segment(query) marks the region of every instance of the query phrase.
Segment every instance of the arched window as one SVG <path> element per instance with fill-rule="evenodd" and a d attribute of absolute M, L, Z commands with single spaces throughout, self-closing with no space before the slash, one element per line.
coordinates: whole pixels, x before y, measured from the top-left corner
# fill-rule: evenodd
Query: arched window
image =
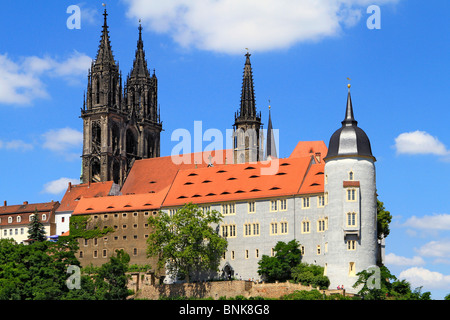
<path fill-rule="evenodd" d="M 21 216 L 17 216 L 16 219 L 16 220 L 19 224 L 21 221 Z"/>
<path fill-rule="evenodd" d="M 126 133 L 126 153 L 130 155 L 136 155 L 137 146 L 136 145 L 136 139 L 133 133 L 129 128 Z"/>
<path fill-rule="evenodd" d="M 94 158 L 91 162 L 91 182 L 100 182 L 100 177 L 101 171 L 100 166 L 100 162 L 98 158 Z"/>
<path fill-rule="evenodd" d="M 12 223 L 13 222 L 13 218 L 11 217 L 12 216 L 8 217 L 8 223 Z"/>
<path fill-rule="evenodd" d="M 353 171 L 350 171 L 349 174 L 349 180 L 352 181 L 354 180 L 354 175 Z"/>

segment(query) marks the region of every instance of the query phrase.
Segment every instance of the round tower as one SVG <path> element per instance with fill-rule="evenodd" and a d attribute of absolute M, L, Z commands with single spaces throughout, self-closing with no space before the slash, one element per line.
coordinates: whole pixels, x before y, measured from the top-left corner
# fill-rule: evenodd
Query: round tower
<path fill-rule="evenodd" d="M 328 200 L 325 210 L 325 214 L 328 218 L 328 231 L 325 236 L 327 244 L 326 261 L 326 274 L 330 280 L 330 288 L 334 289 L 343 285 L 347 292 L 355 292 L 360 291 L 352 287 L 358 277 L 359 272 L 376 265 L 377 251 L 377 212 L 375 162 L 375 158 L 372 154 L 370 142 L 364 131 L 357 126 L 357 122 L 354 118 L 350 89 L 348 84 L 348 94 L 345 118 L 340 128 L 331 136 L 328 148 L 328 155 L 324 158 L 325 164 L 325 194 Z"/>

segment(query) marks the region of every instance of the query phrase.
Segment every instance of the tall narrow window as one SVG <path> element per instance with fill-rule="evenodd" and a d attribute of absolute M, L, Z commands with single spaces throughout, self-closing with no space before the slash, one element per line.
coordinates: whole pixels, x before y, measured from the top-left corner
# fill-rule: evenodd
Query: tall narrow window
<path fill-rule="evenodd" d="M 347 226 L 351 226 L 352 227 L 356 226 L 356 213 L 354 212 L 351 212 L 347 213 Z"/>
<path fill-rule="evenodd" d="M 310 231 L 310 221 L 302 221 L 302 233 L 309 233 Z"/>
<path fill-rule="evenodd" d="M 252 202 L 248 202 L 248 213 L 255 213 L 255 203 L 253 200 Z"/>
<path fill-rule="evenodd" d="M 347 201 L 355 201 L 356 199 L 356 189 L 347 189 Z"/>
<path fill-rule="evenodd" d="M 350 262 L 349 265 L 349 276 L 354 276 L 356 275 L 355 268 L 355 262 Z"/>
<path fill-rule="evenodd" d="M 302 198 L 302 208 L 307 209 L 305 208 L 310 208 L 310 199 L 309 197 L 306 197 Z"/>

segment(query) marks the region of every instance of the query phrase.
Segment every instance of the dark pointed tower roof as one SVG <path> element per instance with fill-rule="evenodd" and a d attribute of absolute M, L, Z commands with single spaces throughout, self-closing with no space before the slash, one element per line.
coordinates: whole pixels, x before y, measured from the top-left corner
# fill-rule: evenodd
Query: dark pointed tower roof
<path fill-rule="evenodd" d="M 272 123 L 271 117 L 270 106 L 269 104 L 269 115 L 267 132 L 266 151 L 266 160 L 269 157 L 273 158 L 271 159 L 277 158 L 276 146 L 275 141 Z"/>
<path fill-rule="evenodd" d="M 240 110 L 240 117 L 250 118 L 256 116 L 256 107 L 254 89 L 253 77 L 251 64 L 250 59 L 251 54 L 248 51 L 245 56 L 246 56 L 246 60 L 244 68 L 242 87 L 241 99 Z"/>
<path fill-rule="evenodd" d="M 114 57 L 112 52 L 107 22 L 107 12 L 105 7 L 104 14 L 104 22 L 101 36 L 100 43 L 95 62 L 96 65 L 101 64 L 110 64 L 115 65 Z"/>
<path fill-rule="evenodd" d="M 235 126 L 239 123 L 256 123 L 261 124 L 261 113 L 257 114 L 256 110 L 256 106 L 254 88 L 252 69 L 250 59 L 251 54 L 248 51 L 245 55 L 246 59 L 244 67 L 241 95 L 240 107 L 238 111 L 235 115 Z"/>
<path fill-rule="evenodd" d="M 139 25 L 139 37 L 137 43 L 137 48 L 135 54 L 135 58 L 133 63 L 133 67 L 130 73 L 130 78 L 150 78 L 150 75 L 147 67 L 147 63 L 145 57 L 145 52 L 143 48 L 142 33 L 142 27 L 140 23 Z"/>
<path fill-rule="evenodd" d="M 357 122 L 354 117 L 352 102 L 350 91 L 350 85 L 348 85 L 348 91 L 347 102 L 344 120 L 341 122 L 343 126 L 339 129 L 331 136 L 328 148 L 328 153 L 325 159 L 325 161 L 335 157 L 359 156 L 375 158 L 373 157 L 369 138 L 363 130 L 357 126 Z"/>

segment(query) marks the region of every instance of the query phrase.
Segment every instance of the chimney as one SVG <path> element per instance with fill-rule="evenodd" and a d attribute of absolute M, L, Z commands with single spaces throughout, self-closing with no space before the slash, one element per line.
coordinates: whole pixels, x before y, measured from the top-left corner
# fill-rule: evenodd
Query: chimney
<path fill-rule="evenodd" d="M 315 155 L 315 157 L 318 163 L 322 162 L 321 161 L 321 153 L 320 152 L 316 152 Z"/>
<path fill-rule="evenodd" d="M 68 183 L 68 190 L 70 193 L 72 185 L 70 181 Z"/>
<path fill-rule="evenodd" d="M 28 205 L 28 201 L 24 201 L 23 204 L 24 205 Z"/>
<path fill-rule="evenodd" d="M 4 206 L 7 206 L 7 202 L 8 201 L 4 200 Z"/>

